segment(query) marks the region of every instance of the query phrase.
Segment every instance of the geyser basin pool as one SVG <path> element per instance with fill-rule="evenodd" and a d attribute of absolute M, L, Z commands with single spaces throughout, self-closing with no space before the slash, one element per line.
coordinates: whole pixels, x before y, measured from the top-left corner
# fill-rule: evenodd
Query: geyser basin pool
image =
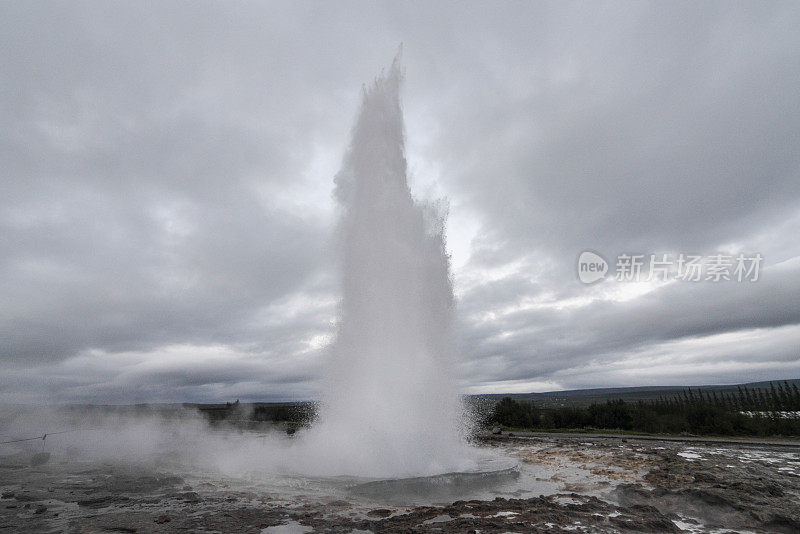
<path fill-rule="evenodd" d="M 472 470 L 420 477 L 382 479 L 358 483 L 352 486 L 349 491 L 353 495 L 369 498 L 370 500 L 402 505 L 419 504 L 430 502 L 449 502 L 470 494 L 519 477 L 520 471 L 518 462 L 509 458 L 495 458 L 485 457 Z"/>

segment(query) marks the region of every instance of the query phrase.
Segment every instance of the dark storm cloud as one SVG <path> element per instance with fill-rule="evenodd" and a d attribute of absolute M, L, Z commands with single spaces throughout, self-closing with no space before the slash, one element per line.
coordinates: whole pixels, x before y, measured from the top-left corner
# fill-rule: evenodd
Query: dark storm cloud
<path fill-rule="evenodd" d="M 554 25 L 532 38 L 537 44 L 516 50 L 505 65 L 496 66 L 500 79 L 488 79 L 475 99 L 495 94 L 488 107 L 461 98 L 442 128 L 457 135 L 439 137 L 448 164 L 477 208 L 486 212 L 492 237 L 572 254 L 586 247 L 619 250 L 631 249 L 704 250 L 752 231 L 755 227 L 781 219 L 798 209 L 800 145 L 796 127 L 800 118 L 797 95 L 793 88 L 799 79 L 798 40 L 792 28 L 798 14 L 795 6 L 762 10 L 757 5 L 738 9 L 717 5 L 638 4 L 626 15 L 614 10 L 598 13 L 592 10 L 569 12 L 569 25 Z M 531 86 L 515 95 L 508 90 L 518 68 L 527 75 Z"/>
<path fill-rule="evenodd" d="M 163 13 L 165 19 L 148 17 L 146 12 L 119 5 L 121 12 L 97 4 L 84 10 L 65 6 L 28 5 L 4 8 L 21 11 L 6 17 L 7 92 L 3 103 L 4 151 L 9 179 L 3 182 L 4 295 L 2 351 L 8 359 L 24 362 L 39 358 L 65 358 L 87 348 L 125 350 L 172 342 L 246 342 L 263 335 L 241 326 L 258 307 L 306 286 L 321 266 L 324 216 L 297 212 L 277 203 L 258 189 L 265 184 L 288 188 L 302 171 L 293 143 L 303 122 L 302 113 L 276 115 L 278 91 L 249 103 L 258 87 L 237 85 L 233 69 L 214 75 L 223 66 L 216 47 L 198 50 L 202 30 L 216 27 L 210 13 L 200 16 L 200 26 L 181 36 L 180 13 Z"/>
<path fill-rule="evenodd" d="M 791 343 L 798 344 L 797 233 L 800 229 L 800 103 L 796 92 L 800 82 L 800 10 L 796 3 L 608 3 L 268 4 L 25 3 L 4 3 L 0 9 L 0 338 L 1 399 L 87 400 L 273 398 L 314 395 L 313 380 L 331 333 L 337 292 L 330 248 L 335 217 L 330 192 L 358 100 L 358 87 L 385 66 L 401 40 L 408 77 L 404 93 L 413 188 L 435 179 L 451 202 L 450 237 L 458 261 L 459 329 L 468 387 L 512 381 L 578 386 L 632 382 L 631 370 L 648 350 L 676 363 L 665 379 L 694 380 L 701 375 L 679 363 L 687 342 L 714 348 L 717 337 L 764 329 L 776 336 L 751 342 L 755 353 L 715 376 L 733 380 L 759 374 L 774 378 L 798 369 Z M 765 254 L 763 278 L 754 284 L 672 284 L 632 298 L 608 298 L 614 282 L 586 287 L 575 280 L 575 259 L 587 247 L 603 254 L 691 252 L 709 254 L 724 248 Z M 697 352 L 695 364 L 725 361 L 724 354 Z M 171 364 L 147 366 L 166 357 Z"/>
<path fill-rule="evenodd" d="M 463 310 L 468 324 L 464 327 L 467 345 L 473 348 L 476 361 L 502 356 L 505 365 L 490 372 L 489 380 L 522 379 L 533 376 L 547 376 L 560 370 L 576 368 L 592 360 L 609 363 L 641 348 L 665 343 L 754 329 L 770 329 L 800 324 L 800 265 L 766 272 L 762 281 L 733 287 L 736 282 L 692 286 L 691 282 L 677 282 L 627 302 L 596 301 L 584 306 L 560 309 L 550 306 L 509 311 L 499 317 L 485 318 L 483 307 L 475 303 L 474 308 Z M 768 361 L 777 355 L 773 353 L 749 355 L 753 361 Z M 729 354 L 721 353 L 705 358 L 706 362 L 727 359 Z M 791 357 L 796 362 L 799 355 L 795 347 Z"/>

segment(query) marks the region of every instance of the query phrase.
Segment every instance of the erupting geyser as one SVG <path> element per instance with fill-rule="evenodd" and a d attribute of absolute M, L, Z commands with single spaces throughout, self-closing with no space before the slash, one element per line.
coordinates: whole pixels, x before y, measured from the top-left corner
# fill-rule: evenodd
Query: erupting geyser
<path fill-rule="evenodd" d="M 342 169 L 336 177 L 335 195 L 342 207 L 341 252 L 343 295 L 337 339 L 332 349 L 318 422 L 305 438 L 333 474 L 380 476 L 416 476 L 472 469 L 474 465 L 472 450 L 464 443 L 462 408 L 454 375 L 455 354 L 451 338 L 453 296 L 444 236 L 444 215 L 433 206 L 415 202 L 409 191 L 404 144 L 404 128 L 399 92 L 402 76 L 398 55 L 389 71 L 363 90 L 363 100 Z"/>

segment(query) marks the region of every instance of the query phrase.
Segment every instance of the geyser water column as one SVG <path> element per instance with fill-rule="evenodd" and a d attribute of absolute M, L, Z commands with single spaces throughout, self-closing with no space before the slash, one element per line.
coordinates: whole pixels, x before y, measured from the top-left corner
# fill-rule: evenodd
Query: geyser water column
<path fill-rule="evenodd" d="M 402 76 L 398 55 L 389 70 L 364 89 L 362 103 L 342 169 L 335 179 L 335 195 L 342 208 L 341 235 L 342 297 L 337 337 L 330 357 L 318 422 L 306 437 L 328 474 L 375 476 L 416 476 L 472 469 L 473 451 L 465 444 L 462 434 L 462 408 L 454 377 L 455 356 L 451 336 L 453 297 L 444 233 L 444 215 L 430 205 L 414 201 L 407 182 L 403 116 L 399 95 Z"/>

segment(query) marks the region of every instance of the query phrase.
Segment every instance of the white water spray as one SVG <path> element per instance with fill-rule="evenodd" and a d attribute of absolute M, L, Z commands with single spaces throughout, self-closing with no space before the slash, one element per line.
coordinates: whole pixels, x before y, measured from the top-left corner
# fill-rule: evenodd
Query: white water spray
<path fill-rule="evenodd" d="M 306 438 L 326 447 L 322 454 L 342 474 L 384 476 L 425 475 L 470 468 L 471 457 L 461 435 L 462 410 L 454 375 L 454 353 L 451 335 L 453 297 L 444 234 L 444 216 L 432 206 L 416 203 L 409 192 L 404 144 L 404 126 L 399 94 L 402 77 L 398 56 L 387 73 L 377 78 L 371 86 L 364 89 L 362 103 L 342 169 L 335 179 L 335 194 L 342 207 L 342 248 L 343 296 L 338 336 L 329 365 L 319 420 Z"/>

